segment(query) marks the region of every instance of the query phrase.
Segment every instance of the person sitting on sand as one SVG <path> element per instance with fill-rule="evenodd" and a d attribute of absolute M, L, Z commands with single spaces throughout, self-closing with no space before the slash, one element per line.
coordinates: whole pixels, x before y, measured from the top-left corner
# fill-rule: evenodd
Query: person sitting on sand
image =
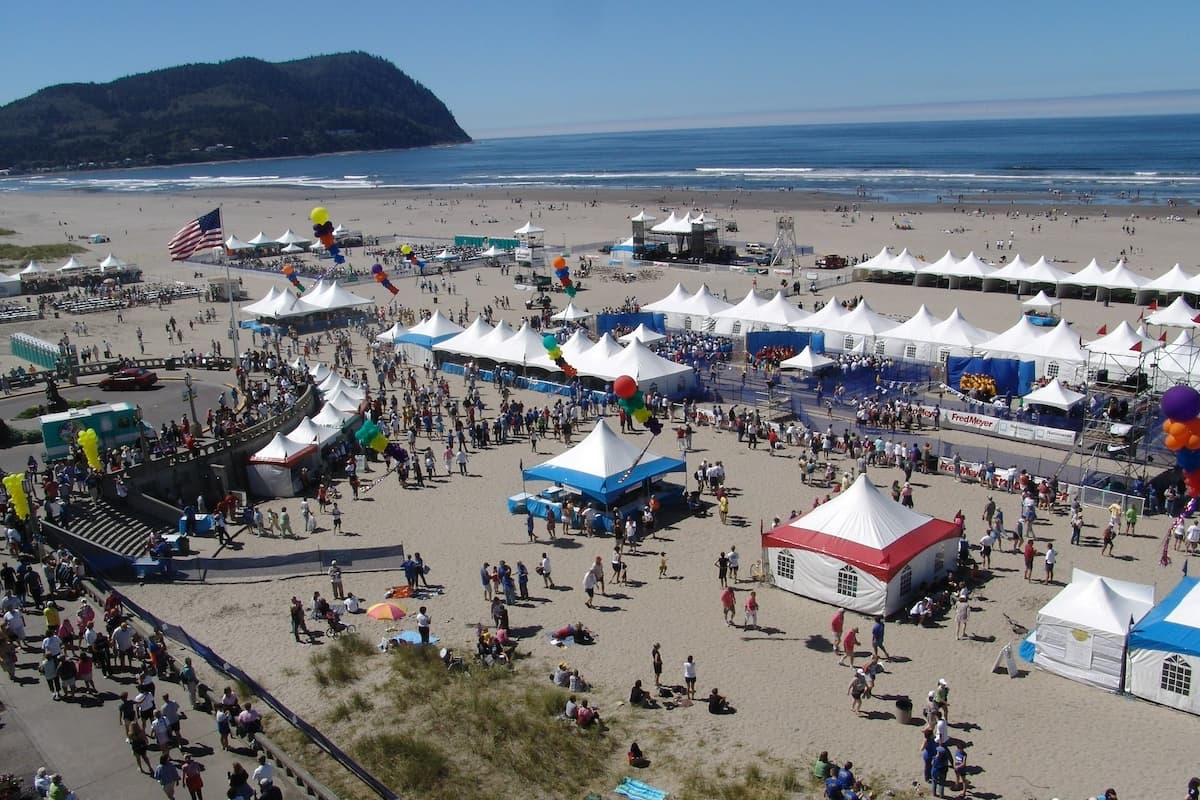
<path fill-rule="evenodd" d="M 931 599 L 927 597 L 923 597 L 910 609 L 909 618 L 912 623 L 924 626 L 930 621 L 932 617 L 933 605 Z"/>
<path fill-rule="evenodd" d="M 644 768 L 649 766 L 649 760 L 645 758 L 636 740 L 630 746 L 627 756 L 628 763 L 633 767 L 638 768 Z"/>
<path fill-rule="evenodd" d="M 577 669 L 572 671 L 568 681 L 568 687 L 571 692 L 586 692 L 591 690 L 591 686 L 580 674 L 579 670 Z"/>
<path fill-rule="evenodd" d="M 576 695 L 572 694 L 569 697 L 566 703 L 562 717 L 563 719 L 574 720 L 577 715 L 577 711 L 579 707 Z"/>
<path fill-rule="evenodd" d="M 594 636 L 580 621 L 574 624 L 566 626 L 557 630 L 552 634 L 552 638 L 558 641 L 563 641 L 573 637 L 576 644 L 590 644 L 594 642 Z"/>
<path fill-rule="evenodd" d="M 713 714 L 726 714 L 733 713 L 734 709 L 729 705 L 726 699 L 721 695 L 715 686 L 711 691 L 707 699 L 709 712 Z"/>
<path fill-rule="evenodd" d="M 631 706 L 636 706 L 644 708 L 657 708 L 658 704 L 653 698 L 642 686 L 642 682 L 639 678 L 631 689 L 629 701 Z"/>
<path fill-rule="evenodd" d="M 561 662 L 557 667 L 555 671 L 551 676 L 552 682 L 557 686 L 564 688 L 568 686 L 571 676 L 571 671 L 569 665 L 565 662 Z"/>
<path fill-rule="evenodd" d="M 813 766 L 813 776 L 819 780 L 823 781 L 830 776 L 831 771 L 833 767 L 827 751 L 822 751 L 817 758 Z"/>
<path fill-rule="evenodd" d="M 586 698 L 581 701 L 576 713 L 576 722 L 579 727 L 584 728 L 590 727 L 594 723 L 599 725 L 600 721 L 600 713 L 595 709 L 590 707 L 589 702 Z"/>
<path fill-rule="evenodd" d="M 349 614 L 356 614 L 361 612 L 361 600 L 352 593 L 347 595 L 344 604 L 345 612 Z"/>

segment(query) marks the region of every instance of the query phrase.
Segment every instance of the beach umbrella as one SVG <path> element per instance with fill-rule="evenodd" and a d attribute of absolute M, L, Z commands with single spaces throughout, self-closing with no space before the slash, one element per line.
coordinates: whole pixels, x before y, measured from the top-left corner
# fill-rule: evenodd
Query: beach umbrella
<path fill-rule="evenodd" d="M 379 620 L 388 620 L 393 621 L 402 619 L 406 616 L 406 612 L 400 605 L 390 602 L 382 602 L 372 605 L 366 612 L 368 617 Z"/>

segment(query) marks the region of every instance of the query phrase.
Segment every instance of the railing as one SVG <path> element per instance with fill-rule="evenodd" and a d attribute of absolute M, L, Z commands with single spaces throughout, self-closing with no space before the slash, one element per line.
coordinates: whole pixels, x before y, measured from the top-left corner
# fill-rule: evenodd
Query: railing
<path fill-rule="evenodd" d="M 263 733 L 253 735 L 254 744 L 266 754 L 289 777 L 309 796 L 322 800 L 339 800 L 339 796 L 316 779 L 306 770 L 289 757 L 286 752 Z"/>

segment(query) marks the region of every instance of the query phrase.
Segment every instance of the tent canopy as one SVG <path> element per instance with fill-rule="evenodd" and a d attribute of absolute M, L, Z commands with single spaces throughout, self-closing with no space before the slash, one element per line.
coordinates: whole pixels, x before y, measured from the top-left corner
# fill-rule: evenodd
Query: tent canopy
<path fill-rule="evenodd" d="M 642 311 L 673 313 L 679 313 L 686 302 L 693 294 L 678 282 L 668 295 L 656 301 L 641 306 Z"/>
<path fill-rule="evenodd" d="M 958 528 L 954 523 L 936 519 L 903 506 L 884 496 L 864 473 L 848 489 L 804 515 L 778 527 L 763 536 L 763 547 L 797 547 L 828 555 L 855 566 L 885 581 L 891 580 L 911 559 L 931 545 L 943 540 L 958 537 Z"/>
<path fill-rule="evenodd" d="M 1037 612 L 1040 626 L 1042 619 L 1054 619 L 1112 634 L 1125 635 L 1133 622 L 1140 620 L 1149 612 L 1154 603 L 1154 586 L 1099 576 L 1077 568 L 1073 573 L 1071 583 Z"/>
<path fill-rule="evenodd" d="M 1133 629 L 1129 638 L 1129 649 L 1153 649 L 1196 656 L 1200 656 L 1200 579 L 1185 576 L 1171 593 L 1149 611 Z"/>
<path fill-rule="evenodd" d="M 1197 292 L 1195 277 L 1184 271 L 1178 262 L 1165 273 L 1151 280 L 1141 287 L 1144 290 L 1150 290 L 1164 293 L 1183 292 Z"/>
<path fill-rule="evenodd" d="M 387 343 L 395 343 L 408 330 L 397 321 L 387 330 L 379 334 L 375 337 L 376 341 Z"/>
<path fill-rule="evenodd" d="M 623 343 L 629 343 L 635 340 L 642 342 L 644 344 L 650 344 L 664 340 L 668 337 L 664 334 L 659 333 L 646 327 L 644 323 L 640 323 L 634 330 L 619 337 L 619 341 Z"/>
<path fill-rule="evenodd" d="M 779 365 L 781 369 L 796 369 L 807 372 L 813 373 L 822 368 L 835 363 L 833 359 L 814 353 L 808 344 L 800 353 L 783 361 Z"/>
<path fill-rule="evenodd" d="M 1189 328 L 1200 327 L 1200 323 L 1196 323 L 1196 317 L 1200 315 L 1200 311 L 1190 305 L 1181 294 L 1171 303 L 1167 306 L 1156 310 L 1148 314 L 1145 318 L 1146 322 L 1156 325 Z"/>
<path fill-rule="evenodd" d="M 631 489 L 638 487 L 642 481 L 673 472 L 682 472 L 687 469 L 684 461 L 648 452 L 642 455 L 642 447 L 619 436 L 602 420 L 598 421 L 592 432 L 574 447 L 534 467 L 524 470 L 525 479 L 550 481 L 578 489 L 589 496 L 607 503 Z"/>
<path fill-rule="evenodd" d="M 396 341 L 400 342 L 411 343 L 428 348 L 465 330 L 447 318 L 438 310 L 433 313 L 431 317 L 420 322 L 413 326 Z"/>
<path fill-rule="evenodd" d="M 260 230 L 257 235 L 249 240 L 248 243 L 257 247 L 278 244 L 275 240 L 269 238 Z"/>
<path fill-rule="evenodd" d="M 304 417 L 293 431 L 285 435 L 287 439 L 298 444 L 315 444 L 319 447 L 324 445 L 330 440 L 337 437 L 341 428 L 317 425 L 308 417 Z"/>
<path fill-rule="evenodd" d="M 1047 295 L 1044 290 L 1040 290 L 1036 295 L 1022 302 L 1022 307 L 1043 311 L 1051 311 L 1061 308 L 1061 302 Z"/>
<path fill-rule="evenodd" d="M 301 443 L 290 440 L 283 434 L 277 432 L 269 443 L 249 458 L 250 463 L 261 463 L 289 465 L 299 462 L 316 451 L 316 445 L 311 443 Z"/>
<path fill-rule="evenodd" d="M 253 249 L 255 245 L 243 241 L 231 234 L 229 238 L 224 243 L 225 249 L 232 251 L 237 251 L 249 249 Z"/>
<path fill-rule="evenodd" d="M 127 266 L 127 263 L 121 259 L 116 257 L 110 252 L 100 263 L 101 268 L 107 269 L 114 268 L 121 268 Z"/>
<path fill-rule="evenodd" d="M 312 240 L 308 238 L 297 235 L 293 230 L 289 228 L 274 241 L 282 245 L 293 245 L 301 243 L 305 243 Z"/>
<path fill-rule="evenodd" d="M 1053 407 L 1064 411 L 1068 411 L 1086 398 L 1087 395 L 1065 388 L 1057 378 L 1055 378 L 1048 383 L 1024 396 L 1023 400 L 1028 404 L 1035 404 Z"/>
<path fill-rule="evenodd" d="M 579 308 L 574 304 L 572 299 L 564 309 L 552 315 L 550 319 L 560 321 L 570 321 L 589 318 L 593 315 L 589 312 Z"/>
<path fill-rule="evenodd" d="M 793 327 L 803 330 L 841 330 L 834 327 L 845 316 L 849 313 L 841 304 L 840 300 L 834 294 L 826 304 Z"/>
<path fill-rule="evenodd" d="M 640 341 L 633 340 L 619 353 L 601 363 L 596 363 L 591 357 L 591 351 L 585 353 L 586 368 L 579 368 L 581 372 L 608 381 L 612 381 L 623 375 L 631 376 L 644 389 L 655 382 L 679 379 L 687 383 L 694 382 L 694 370 L 691 366 L 680 364 L 658 356 Z M 668 393 L 674 389 L 669 385 L 659 389 Z"/>
<path fill-rule="evenodd" d="M 531 221 L 527 221 L 527 223 L 514 231 L 514 234 L 521 236 L 543 233 L 545 229 L 534 225 Z"/>

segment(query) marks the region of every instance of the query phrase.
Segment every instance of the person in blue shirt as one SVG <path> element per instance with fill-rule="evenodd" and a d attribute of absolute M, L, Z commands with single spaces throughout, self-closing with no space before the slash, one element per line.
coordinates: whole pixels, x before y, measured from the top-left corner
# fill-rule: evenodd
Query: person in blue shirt
<path fill-rule="evenodd" d="M 877 616 L 871 631 L 871 637 L 873 654 L 878 657 L 881 650 L 884 657 L 890 661 L 890 655 L 884 646 L 885 628 L 885 621 L 883 616 Z"/>
<path fill-rule="evenodd" d="M 852 770 L 853 764 L 851 761 L 847 761 L 842 768 L 838 771 L 837 778 L 838 782 L 842 789 L 852 789 L 856 783 L 856 779 Z"/>
<path fill-rule="evenodd" d="M 928 783 L 932 781 L 932 764 L 937 748 L 937 744 L 933 738 L 932 730 L 925 730 L 921 751 L 923 763 L 923 775 L 924 781 Z"/>
<path fill-rule="evenodd" d="M 950 765 L 951 757 L 948 749 L 943 745 L 938 745 L 933 756 L 931 768 L 931 790 L 934 797 L 945 797 L 946 778 Z"/>

